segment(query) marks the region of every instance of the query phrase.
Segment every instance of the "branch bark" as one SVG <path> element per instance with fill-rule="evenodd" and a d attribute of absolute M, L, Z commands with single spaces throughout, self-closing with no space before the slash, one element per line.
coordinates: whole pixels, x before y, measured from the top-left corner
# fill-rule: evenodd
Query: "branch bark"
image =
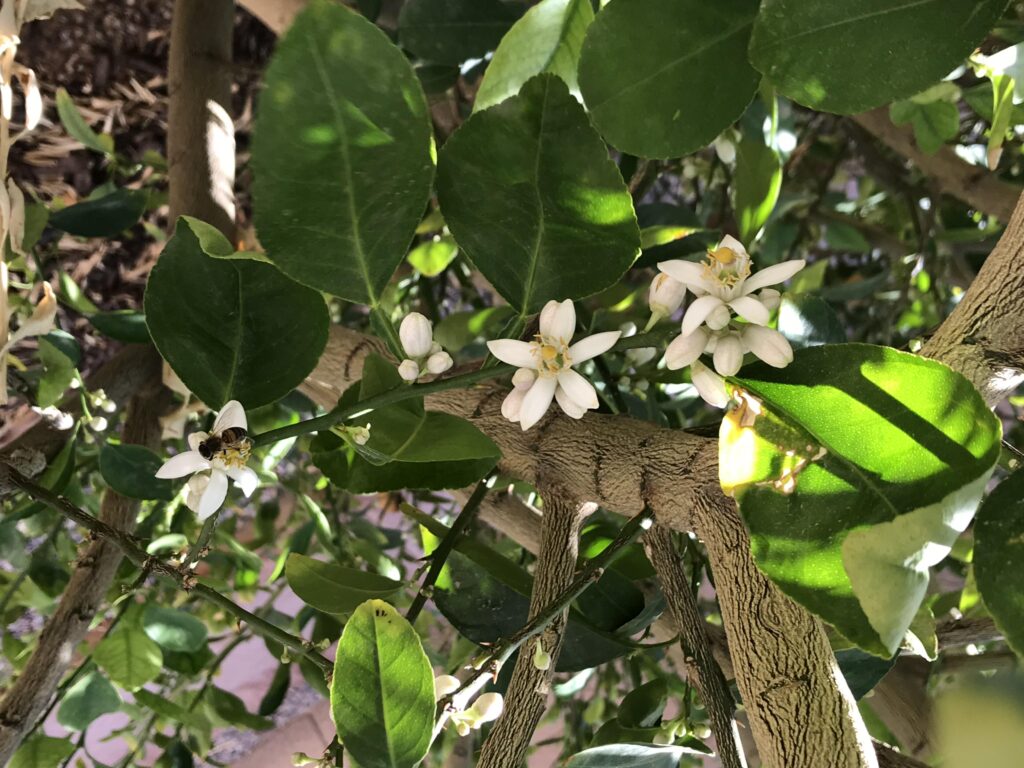
<path fill-rule="evenodd" d="M 479 768 L 517 768 L 522 764 L 533 733 L 545 709 L 556 664 L 561 649 L 568 612 L 567 608 L 539 635 L 520 648 L 505 699 L 504 710 L 484 744 L 478 764 Z M 536 566 L 530 609 L 530 619 L 534 617 L 562 594 L 572 582 L 578 555 L 579 531 L 584 520 L 597 507 L 590 503 L 572 503 L 563 491 L 553 489 L 545 492 L 545 507 L 542 525 L 541 547 Z M 547 669 L 540 669 L 534 663 L 534 652 L 538 642 L 550 656 L 552 661 Z"/>
<path fill-rule="evenodd" d="M 890 121 L 887 106 L 853 116 L 855 122 L 900 155 L 911 161 L 921 172 L 935 181 L 941 191 L 962 201 L 984 213 L 992 215 L 1004 222 L 1010 220 L 1022 188 L 1002 180 L 995 174 L 982 167 L 972 165 L 963 160 L 948 146 L 943 146 L 933 154 L 924 153 L 917 145 L 913 130 L 908 126 L 896 126 Z"/>

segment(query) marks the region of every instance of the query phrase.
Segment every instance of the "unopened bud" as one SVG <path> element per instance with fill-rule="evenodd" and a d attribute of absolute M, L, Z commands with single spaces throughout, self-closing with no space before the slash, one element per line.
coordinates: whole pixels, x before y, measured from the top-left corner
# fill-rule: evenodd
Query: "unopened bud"
<path fill-rule="evenodd" d="M 407 382 L 414 382 L 418 379 L 420 371 L 417 363 L 410 359 L 404 359 L 398 367 L 398 371 L 401 378 Z"/>
<path fill-rule="evenodd" d="M 414 312 L 407 315 L 401 323 L 399 334 L 404 351 L 411 358 L 421 358 L 430 354 L 432 345 L 432 324 L 426 317 L 419 313 Z"/>
<path fill-rule="evenodd" d="M 453 360 L 447 352 L 440 351 L 430 355 L 426 362 L 426 368 L 432 374 L 439 374 L 445 372 L 453 366 Z"/>

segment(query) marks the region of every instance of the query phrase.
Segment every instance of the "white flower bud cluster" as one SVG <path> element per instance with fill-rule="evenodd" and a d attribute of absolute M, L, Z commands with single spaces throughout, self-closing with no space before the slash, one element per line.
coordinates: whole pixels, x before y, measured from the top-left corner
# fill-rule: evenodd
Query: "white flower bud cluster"
<path fill-rule="evenodd" d="M 466 736 L 473 730 L 479 730 L 482 725 L 495 720 L 502 714 L 504 703 L 501 693 L 484 693 L 476 699 L 472 705 L 464 710 L 456 710 L 449 713 L 449 720 L 460 736 Z M 439 701 L 446 696 L 455 692 L 461 687 L 461 682 L 452 675 L 443 674 L 435 678 L 435 700 Z"/>
<path fill-rule="evenodd" d="M 432 323 L 422 314 L 414 312 L 407 315 L 401 323 L 399 334 L 403 350 L 408 357 L 399 364 L 398 371 L 403 380 L 414 383 L 423 374 L 440 374 L 451 368 L 454 360 L 433 338 Z"/>

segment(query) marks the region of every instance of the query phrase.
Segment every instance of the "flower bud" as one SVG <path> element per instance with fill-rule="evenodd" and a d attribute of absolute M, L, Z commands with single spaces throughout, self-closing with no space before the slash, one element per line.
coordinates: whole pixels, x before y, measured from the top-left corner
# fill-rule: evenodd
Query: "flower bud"
<path fill-rule="evenodd" d="M 707 325 L 710 329 L 715 331 L 724 329 L 729 323 L 731 319 L 731 314 L 728 306 L 721 304 L 714 309 L 707 317 L 705 321 Z"/>
<path fill-rule="evenodd" d="M 352 439 L 356 444 L 361 446 L 366 444 L 368 442 L 370 435 L 370 423 L 363 427 L 353 427 L 349 428 L 349 433 Z"/>
<path fill-rule="evenodd" d="M 483 694 L 477 699 L 467 712 L 474 717 L 475 721 L 474 727 L 478 728 L 481 724 L 495 720 L 501 716 L 504 704 L 502 694 L 492 692 Z"/>
<path fill-rule="evenodd" d="M 701 398 L 714 407 L 723 409 L 728 404 L 730 397 L 723 379 L 698 360 L 691 365 L 691 379 Z"/>
<path fill-rule="evenodd" d="M 706 349 L 710 335 L 704 328 L 698 327 L 693 333 L 676 337 L 669 345 L 665 353 L 665 363 L 667 368 L 671 370 L 678 370 L 694 363 Z"/>
<path fill-rule="evenodd" d="M 736 146 L 732 141 L 724 136 L 719 136 L 713 143 L 714 149 L 720 161 L 727 165 L 731 165 L 736 160 Z"/>
<path fill-rule="evenodd" d="M 434 681 L 435 687 L 435 700 L 439 700 L 444 697 L 456 691 L 461 687 L 461 683 L 456 677 L 447 674 L 443 674 L 436 677 Z"/>
<path fill-rule="evenodd" d="M 781 292 L 775 289 L 769 288 L 765 288 L 758 293 L 758 298 L 765 307 L 771 312 L 777 309 L 781 302 Z"/>
<path fill-rule="evenodd" d="M 742 334 L 742 340 L 744 345 L 759 358 L 773 367 L 783 368 L 793 361 L 793 350 L 788 340 L 778 331 L 761 326 L 751 324 L 744 327 Z"/>
<path fill-rule="evenodd" d="M 710 727 L 706 724 L 696 724 L 692 730 L 693 736 L 699 739 L 706 739 L 710 737 L 712 733 Z"/>
<path fill-rule="evenodd" d="M 659 273 L 653 280 L 650 287 L 648 301 L 651 312 L 662 317 L 668 317 L 678 310 L 685 296 L 686 288 L 684 284 L 664 273 Z"/>
<path fill-rule="evenodd" d="M 536 372 L 528 368 L 518 368 L 512 378 L 512 383 L 515 388 L 521 390 L 528 390 L 532 385 L 536 378 Z"/>
<path fill-rule="evenodd" d="M 668 726 L 657 733 L 652 740 L 653 744 L 661 746 L 666 746 L 674 744 L 675 740 L 675 728 L 672 726 Z"/>
<path fill-rule="evenodd" d="M 545 651 L 539 638 L 535 644 L 535 649 L 533 659 L 533 664 L 536 669 L 540 671 L 546 671 L 550 669 L 552 659 L 549 653 Z"/>
<path fill-rule="evenodd" d="M 399 334 L 403 349 L 410 358 L 421 358 L 430 354 L 432 342 L 432 324 L 426 317 L 419 313 L 414 312 L 407 315 L 401 323 Z"/>
<path fill-rule="evenodd" d="M 415 382 L 418 378 L 420 373 L 419 366 L 413 360 L 405 359 L 398 367 L 398 372 L 402 379 L 408 382 Z"/>
<path fill-rule="evenodd" d="M 727 333 L 719 336 L 718 343 L 713 354 L 714 367 L 717 373 L 723 376 L 733 376 L 738 372 L 743 362 L 743 344 L 738 333 Z"/>
<path fill-rule="evenodd" d="M 430 355 L 426 362 L 426 368 L 432 374 L 439 374 L 444 372 L 452 367 L 453 361 L 451 357 L 447 352 L 440 351 Z"/>
<path fill-rule="evenodd" d="M 95 431 L 100 432 L 106 431 L 108 427 L 108 421 L 105 417 L 97 416 L 91 419 L 88 424 L 89 428 Z"/>

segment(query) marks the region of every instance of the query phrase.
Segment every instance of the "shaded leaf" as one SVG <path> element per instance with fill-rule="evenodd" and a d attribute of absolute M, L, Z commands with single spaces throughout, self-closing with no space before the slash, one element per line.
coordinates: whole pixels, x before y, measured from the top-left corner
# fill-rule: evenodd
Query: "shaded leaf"
<path fill-rule="evenodd" d="M 136 224 L 144 213 L 149 197 L 147 192 L 140 190 L 118 189 L 99 198 L 85 200 L 62 209 L 50 212 L 49 224 L 55 228 L 79 237 L 111 237 Z"/>
<path fill-rule="evenodd" d="M 402 46 L 417 56 L 433 63 L 455 65 L 471 58 L 478 58 L 494 49 L 518 16 L 516 5 L 498 0 L 409 0 L 403 6 L 399 18 L 399 38 Z"/>
<path fill-rule="evenodd" d="M 72 731 L 83 731 L 95 720 L 105 714 L 118 711 L 121 705 L 121 700 L 115 688 L 107 679 L 97 672 L 91 672 L 80 679 L 64 694 L 57 712 L 57 719 L 60 724 Z"/>
<path fill-rule="evenodd" d="M 143 615 L 143 627 L 147 636 L 163 648 L 170 651 L 185 652 L 199 651 L 205 644 L 207 633 L 206 625 L 197 618 L 183 611 L 151 604 L 147 606 Z"/>
<path fill-rule="evenodd" d="M 1019 655 L 1024 656 L 1024 471 L 1017 471 L 999 485 L 986 499 L 980 509 L 974 530 L 975 540 L 973 563 L 976 582 L 989 611 L 1011 647 Z"/>
<path fill-rule="evenodd" d="M 155 474 L 164 461 L 152 451 L 142 446 L 123 444 L 108 444 L 101 449 L 99 457 L 99 469 L 104 479 L 112 489 L 125 496 L 136 499 L 145 500 L 156 499 L 168 501 L 174 498 L 175 490 L 172 481 L 155 478 Z"/>
<path fill-rule="evenodd" d="M 365 601 L 374 598 L 386 598 L 403 588 L 403 583 L 376 574 L 321 561 L 296 553 L 291 553 L 287 560 L 285 574 L 289 585 L 302 600 L 317 609 L 328 613 L 341 614 L 349 613 Z"/>

